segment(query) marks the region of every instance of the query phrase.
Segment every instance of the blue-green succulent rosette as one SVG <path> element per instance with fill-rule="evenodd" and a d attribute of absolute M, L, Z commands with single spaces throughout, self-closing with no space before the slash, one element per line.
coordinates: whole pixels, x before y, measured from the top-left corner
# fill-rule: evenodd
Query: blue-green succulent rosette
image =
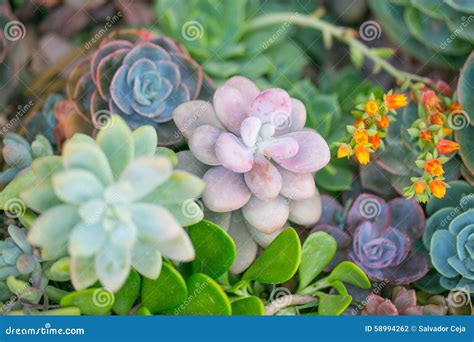
<path fill-rule="evenodd" d="M 457 207 L 445 207 L 441 208 L 432 215 L 427 223 L 427 229 L 423 237 L 423 241 L 425 245 L 430 252 L 431 260 L 433 266 L 440 276 L 439 282 L 442 287 L 449 290 L 458 289 L 464 289 L 474 294 L 474 192 L 461 197 Z"/>
<path fill-rule="evenodd" d="M 210 85 L 205 78 L 201 66 L 185 53 L 183 49 L 173 40 L 144 29 L 128 29 L 115 31 L 105 37 L 92 57 L 74 69 L 68 83 L 68 97 L 76 102 L 78 110 L 85 119 L 91 120 L 97 128 L 111 113 L 121 115 L 133 129 L 146 125 L 150 125 L 157 129 L 160 139 L 160 144 L 166 145 L 178 142 L 181 138 L 172 120 L 172 112 L 179 104 L 196 99 L 201 95 L 204 81 L 208 89 Z"/>

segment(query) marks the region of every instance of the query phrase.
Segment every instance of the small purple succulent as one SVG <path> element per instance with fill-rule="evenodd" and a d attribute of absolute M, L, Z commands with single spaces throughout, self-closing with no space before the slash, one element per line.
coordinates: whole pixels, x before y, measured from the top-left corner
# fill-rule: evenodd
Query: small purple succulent
<path fill-rule="evenodd" d="M 368 276 L 371 280 L 382 281 L 395 285 L 408 283 L 422 278 L 428 271 L 428 264 L 425 256 L 412 250 L 412 243 L 423 235 L 425 228 L 425 218 L 423 210 L 416 201 L 398 197 L 387 203 L 382 198 L 369 194 L 360 194 L 350 207 L 346 216 L 341 205 L 333 198 L 327 195 L 321 196 L 323 215 L 313 231 L 324 231 L 332 235 L 338 242 L 338 250 L 334 262 L 350 259 L 356 263 Z"/>
<path fill-rule="evenodd" d="M 92 115 L 92 121 L 98 126 L 105 120 L 104 116 L 111 113 L 120 114 L 133 129 L 143 125 L 151 125 L 158 129 L 162 143 L 173 143 L 173 132 L 177 131 L 172 121 L 172 113 L 177 105 L 197 98 L 200 94 L 204 76 L 201 66 L 188 56 L 178 44 L 172 40 L 144 29 L 127 29 L 114 31 L 104 38 L 92 57 L 79 66 L 71 73 L 68 88 L 68 97 L 76 102 L 79 110 L 85 117 L 89 117 L 88 110 Z"/>
<path fill-rule="evenodd" d="M 329 147 L 323 138 L 313 130 L 304 128 L 306 120 L 306 111 L 302 102 L 289 96 L 283 89 L 273 88 L 261 91 L 249 80 L 240 76 L 235 76 L 226 81 L 214 94 L 213 105 L 203 101 L 193 101 L 183 104 L 176 108 L 173 115 L 176 125 L 188 140 L 191 155 L 179 154 L 181 166 L 191 171 L 200 170 L 206 185 L 202 198 L 205 205 L 211 212 L 225 214 L 240 211 L 248 228 L 257 240 L 268 241 L 264 235 L 270 236 L 285 226 L 288 220 L 301 225 L 311 225 L 318 221 L 321 212 L 319 194 L 315 185 L 312 173 L 322 168 L 329 162 L 330 156 Z M 243 221 L 238 218 L 232 221 Z M 241 215 L 236 213 L 233 218 Z"/>

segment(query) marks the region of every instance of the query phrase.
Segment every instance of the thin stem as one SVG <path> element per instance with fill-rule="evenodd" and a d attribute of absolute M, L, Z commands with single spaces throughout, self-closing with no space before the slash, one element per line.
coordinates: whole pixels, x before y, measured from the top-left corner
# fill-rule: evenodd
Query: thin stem
<path fill-rule="evenodd" d="M 337 26 L 325 21 L 314 15 L 308 15 L 292 12 L 277 13 L 259 16 L 248 23 L 247 31 L 252 31 L 260 28 L 277 24 L 287 25 L 288 26 L 293 24 L 305 27 L 313 28 L 322 32 L 327 36 L 333 37 L 346 44 L 352 49 L 358 50 L 362 55 L 371 60 L 378 66 L 397 80 L 402 83 L 409 82 L 411 86 L 415 82 L 429 83 L 431 79 L 399 70 L 382 57 L 378 56 L 375 50 L 367 46 L 356 38 L 358 33 L 350 28 Z"/>
<path fill-rule="evenodd" d="M 291 306 L 308 304 L 316 301 L 316 297 L 301 295 L 286 295 L 271 302 L 269 305 L 265 306 L 265 315 L 274 315 L 276 314 L 285 308 Z"/>

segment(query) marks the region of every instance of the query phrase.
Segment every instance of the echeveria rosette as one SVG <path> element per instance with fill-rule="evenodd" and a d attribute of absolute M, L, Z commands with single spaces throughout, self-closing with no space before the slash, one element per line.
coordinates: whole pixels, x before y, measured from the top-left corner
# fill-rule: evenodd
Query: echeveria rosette
<path fill-rule="evenodd" d="M 443 297 L 439 296 L 434 296 L 428 299 L 429 304 L 425 305 L 418 305 L 415 290 L 402 287 L 398 287 L 394 289 L 391 300 L 384 298 L 373 293 L 369 295 L 366 301 L 366 305 L 362 311 L 361 315 L 412 315 L 446 315 L 448 308 Z"/>
<path fill-rule="evenodd" d="M 440 275 L 440 285 L 448 290 L 459 289 L 465 289 L 474 294 L 474 196 L 472 193 L 461 198 L 457 208 L 449 207 L 442 208 L 433 214 L 428 222 L 428 228 L 423 238 L 425 245 L 430 253 L 432 265 Z"/>
<path fill-rule="evenodd" d="M 35 140 L 31 144 L 25 139 L 19 135 L 14 133 L 6 133 L 3 139 L 2 157 L 8 167 L 4 171 L 0 172 L 0 183 L 7 183 L 23 172 L 28 170 L 33 160 L 40 157 L 48 156 L 53 154 L 53 149 L 48 139 L 41 135 L 36 136 Z"/>
<path fill-rule="evenodd" d="M 302 102 L 289 96 L 283 89 L 273 88 L 261 91 L 249 80 L 240 76 L 235 76 L 226 81 L 214 94 L 213 105 L 203 101 L 192 101 L 181 105 L 174 111 L 174 120 L 183 135 L 187 138 L 191 154 L 178 154 L 181 167 L 202 174 L 206 185 L 202 198 L 212 217 L 221 216 L 218 220 L 224 225 L 230 226 L 229 231 L 235 240 L 250 244 L 250 235 L 241 231 L 248 229 L 257 241 L 268 241 L 268 237 L 273 236 L 287 224 L 288 220 L 304 226 L 315 224 L 321 214 L 319 194 L 316 188 L 312 174 L 325 166 L 330 160 L 329 147 L 323 138 L 315 131 L 304 127 L 306 120 L 306 111 Z M 249 266 L 252 258 L 248 258 L 240 267 L 233 267 L 232 271 L 239 273 Z M 232 223 L 247 226 L 239 230 L 233 227 Z M 238 257 L 245 253 L 237 245 Z M 253 255 L 256 251 L 256 245 L 250 248 Z M 236 234 L 247 234 L 237 238 Z"/>
<path fill-rule="evenodd" d="M 423 277 L 428 271 L 428 264 L 425 256 L 414 250 L 413 242 L 421 237 L 425 229 L 425 218 L 423 210 L 416 201 L 403 198 L 396 198 L 388 202 L 379 197 L 369 194 L 361 194 L 354 201 L 346 214 L 340 204 L 334 199 L 328 195 L 321 196 L 322 201 L 323 215 L 312 231 L 325 231 L 334 237 L 338 243 L 338 249 L 335 259 L 339 261 L 350 259 L 358 265 L 372 281 L 381 281 L 395 285 L 410 283 Z"/>
<path fill-rule="evenodd" d="M 162 150 L 156 148 L 157 136 L 153 127 L 144 126 L 132 132 L 120 116 L 115 115 L 110 118 L 107 125 L 100 130 L 95 140 L 86 135 L 76 134 L 64 146 L 62 155 L 37 159 L 31 166 L 37 182 L 32 188 L 21 193 L 21 197 L 28 207 L 41 214 L 33 223 L 28 236 L 30 243 L 41 248 L 43 260 L 55 260 L 70 254 L 70 270 L 72 283 L 76 289 L 82 289 L 92 285 L 98 280 L 111 291 L 117 291 L 127 279 L 131 266 L 148 278 L 155 279 L 161 274 L 162 256 L 181 261 L 191 261 L 194 257 L 194 249 L 182 226 L 198 222 L 204 216 L 192 199 L 200 197 L 204 184 L 200 179 L 183 171 L 173 171 L 172 159 L 163 156 Z"/>
<path fill-rule="evenodd" d="M 71 73 L 68 88 L 68 98 L 75 100 L 81 113 L 87 118 L 90 110 L 93 123 L 100 123 L 107 112 L 121 115 L 133 129 L 143 125 L 150 125 L 158 129 L 161 143 L 167 144 L 175 141 L 181 137 L 176 134 L 176 128 L 172 121 L 172 113 L 175 107 L 182 103 L 195 99 L 200 95 L 204 77 L 202 69 L 194 60 L 190 58 L 176 42 L 168 38 L 144 29 L 127 29 L 114 31 L 103 39 L 99 47 L 89 60 L 79 66 Z"/>

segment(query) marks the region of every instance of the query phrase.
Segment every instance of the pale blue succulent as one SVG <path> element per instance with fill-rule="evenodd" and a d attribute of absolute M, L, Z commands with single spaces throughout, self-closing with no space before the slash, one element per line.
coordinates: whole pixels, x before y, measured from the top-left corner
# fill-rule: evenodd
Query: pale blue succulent
<path fill-rule="evenodd" d="M 57 124 L 57 120 L 55 116 L 55 107 L 58 102 L 65 100 L 64 96 L 60 94 L 50 94 L 42 106 L 40 111 L 36 112 L 25 124 L 25 132 L 27 136 L 30 140 L 34 139 L 38 134 L 42 134 L 48 139 L 50 143 L 54 145 L 56 142 L 54 133 L 54 129 Z"/>
<path fill-rule="evenodd" d="M 462 288 L 474 293 L 474 194 L 472 193 L 461 198 L 458 207 L 443 207 L 432 215 L 427 223 L 427 229 L 423 238 L 425 246 L 429 248 L 432 264 L 441 276 L 440 281 L 440 285 L 449 290 Z"/>
<path fill-rule="evenodd" d="M 94 284 L 98 280 L 111 291 L 119 290 L 127 278 L 131 267 L 148 278 L 155 279 L 160 275 L 163 256 L 180 261 L 191 261 L 194 257 L 194 250 L 190 240 L 182 226 L 193 224 L 201 220 L 204 214 L 193 200 L 201 195 L 204 185 L 202 180 L 184 171 L 173 171 L 173 162 L 161 149 L 157 149 L 157 135 L 152 126 L 143 126 L 133 132 L 119 115 L 110 117 L 108 123 L 98 132 L 96 140 L 78 133 L 65 143 L 62 155 L 42 158 L 32 162 L 33 175 L 38 178 L 36 185 L 22 193 L 20 197 L 32 210 L 41 213 L 33 223 L 28 236 L 30 243 L 41 248 L 43 260 L 55 260 L 70 254 L 70 270 L 72 283 L 76 289 L 83 289 Z"/>
<path fill-rule="evenodd" d="M 20 173 L 29 167 L 34 159 L 45 156 L 53 155 L 53 149 L 49 141 L 42 135 L 37 135 L 35 139 L 30 145 L 26 139 L 15 133 L 7 133 L 3 139 L 2 158 L 3 156 L 4 161 L 9 167 L 4 171 L 0 173 L 0 183 L 8 183 Z"/>

